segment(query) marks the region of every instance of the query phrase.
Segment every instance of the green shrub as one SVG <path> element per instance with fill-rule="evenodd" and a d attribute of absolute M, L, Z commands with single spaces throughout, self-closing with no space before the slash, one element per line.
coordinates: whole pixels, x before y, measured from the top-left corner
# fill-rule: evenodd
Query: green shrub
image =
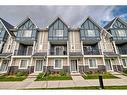
<path fill-rule="evenodd" d="M 127 73 L 127 69 L 124 69 L 123 71 L 126 75 Z"/>
<path fill-rule="evenodd" d="M 66 76 L 66 72 L 63 70 L 61 70 L 60 73 L 61 76 Z"/>
<path fill-rule="evenodd" d="M 42 79 L 44 77 L 44 73 L 39 73 L 39 76 L 38 74 L 37 79 Z"/>
<path fill-rule="evenodd" d="M 49 76 L 51 73 L 50 69 L 49 71 L 48 69 L 45 75 L 45 76 Z"/>
<path fill-rule="evenodd" d="M 23 76 L 27 76 L 29 74 L 25 71 L 18 71 L 16 74 L 17 77 Z"/>

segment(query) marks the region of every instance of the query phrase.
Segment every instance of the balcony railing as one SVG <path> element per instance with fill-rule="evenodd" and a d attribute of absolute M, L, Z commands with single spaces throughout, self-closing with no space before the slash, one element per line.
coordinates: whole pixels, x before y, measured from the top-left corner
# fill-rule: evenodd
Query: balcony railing
<path fill-rule="evenodd" d="M 81 36 L 81 39 L 84 40 L 100 40 L 100 37 L 98 36 L 93 37 Z"/>
<path fill-rule="evenodd" d="M 93 49 L 89 50 L 84 50 L 84 55 L 100 55 L 101 54 L 99 49 Z"/>
<path fill-rule="evenodd" d="M 53 51 L 50 51 L 50 55 L 67 55 L 67 51 L 66 50 L 64 51 L 57 52 Z"/>
<path fill-rule="evenodd" d="M 119 54 L 127 54 L 127 49 L 119 49 L 118 52 L 119 50 Z"/>
<path fill-rule="evenodd" d="M 15 50 L 14 53 L 14 55 L 32 55 L 32 51 L 27 51 L 19 50 Z"/>
<path fill-rule="evenodd" d="M 113 39 L 116 40 L 127 40 L 127 36 L 122 36 L 124 37 L 118 36 L 113 36 Z"/>

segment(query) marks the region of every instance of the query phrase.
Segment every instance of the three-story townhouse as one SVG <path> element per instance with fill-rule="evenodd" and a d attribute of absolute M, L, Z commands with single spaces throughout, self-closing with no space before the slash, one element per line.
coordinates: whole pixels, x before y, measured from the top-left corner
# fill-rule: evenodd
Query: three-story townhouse
<path fill-rule="evenodd" d="M 12 72 L 22 71 L 26 71 L 30 73 L 33 72 L 32 59 L 33 57 L 32 56 L 34 53 L 34 49 L 37 37 L 38 29 L 39 28 L 35 25 L 30 17 L 27 17 L 27 18 L 23 20 L 20 24 L 16 26 L 16 27 L 12 30 L 16 32 L 16 36 L 15 40 L 16 38 L 15 42 L 16 40 L 14 55 L 13 53 L 12 59 L 11 70 L 10 72 L 14 73 Z"/>
<path fill-rule="evenodd" d="M 13 32 L 9 30 L 12 29 L 13 29 L 13 25 L 9 24 L 8 22 L 1 18 L 0 19 L 0 73 L 6 73 L 11 69 L 9 68 L 11 64 L 11 57 L 13 53 L 14 49 L 14 43 L 15 45 L 14 39 L 15 41 L 15 36 Z"/>
<path fill-rule="evenodd" d="M 117 61 L 115 61 L 112 67 L 113 67 L 114 71 L 120 71 L 124 69 L 122 68 L 127 68 L 127 25 L 126 21 L 119 17 L 114 18 L 112 21 L 111 21 L 104 27 L 112 36 L 112 40 L 115 52 L 115 55 L 117 55 L 116 58 L 112 58 L 112 60 L 115 60 L 117 57 Z M 109 63 L 108 61 L 107 63 Z"/>
<path fill-rule="evenodd" d="M 103 31 L 103 28 L 98 25 L 91 17 L 88 17 L 83 23 L 82 25 L 81 23 L 80 30 L 80 36 L 82 47 L 83 58 L 84 68 L 84 72 L 93 71 L 105 71 L 104 61 L 103 56 L 104 58 L 101 46 L 101 42 L 102 38 L 101 36 Z"/>

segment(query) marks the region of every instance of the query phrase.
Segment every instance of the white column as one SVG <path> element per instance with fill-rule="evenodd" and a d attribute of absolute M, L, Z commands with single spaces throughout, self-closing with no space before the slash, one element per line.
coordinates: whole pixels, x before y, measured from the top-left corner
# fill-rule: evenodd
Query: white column
<path fill-rule="evenodd" d="M 83 41 L 81 41 L 81 50 L 83 56 L 84 54 L 83 45 Z"/>
<path fill-rule="evenodd" d="M 33 46 L 32 55 L 33 55 L 35 51 L 36 41 L 34 41 Z"/>

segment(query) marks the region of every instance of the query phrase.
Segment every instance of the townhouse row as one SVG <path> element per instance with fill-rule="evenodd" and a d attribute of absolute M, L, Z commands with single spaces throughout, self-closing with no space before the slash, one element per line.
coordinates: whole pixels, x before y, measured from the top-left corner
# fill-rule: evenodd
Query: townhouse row
<path fill-rule="evenodd" d="M 95 71 L 122 71 L 122 70 L 127 68 L 127 25 L 126 21 L 119 17 L 115 18 L 111 21 L 103 28 L 96 23 L 91 17 L 86 18 L 79 28 L 76 29 L 68 27 L 68 25 L 59 17 L 52 22 L 48 27 L 44 29 L 40 29 L 32 20 L 31 18 L 27 17 L 27 18 L 23 20 L 20 24 L 14 27 L 14 26 L 10 24 L 6 21 L 1 18 L 0 19 L 0 73 L 14 73 L 18 71 L 27 71 L 28 73 L 52 71 L 59 71 L 63 70 L 70 73 L 76 72 L 80 72 L 80 73 L 84 72 Z"/>

